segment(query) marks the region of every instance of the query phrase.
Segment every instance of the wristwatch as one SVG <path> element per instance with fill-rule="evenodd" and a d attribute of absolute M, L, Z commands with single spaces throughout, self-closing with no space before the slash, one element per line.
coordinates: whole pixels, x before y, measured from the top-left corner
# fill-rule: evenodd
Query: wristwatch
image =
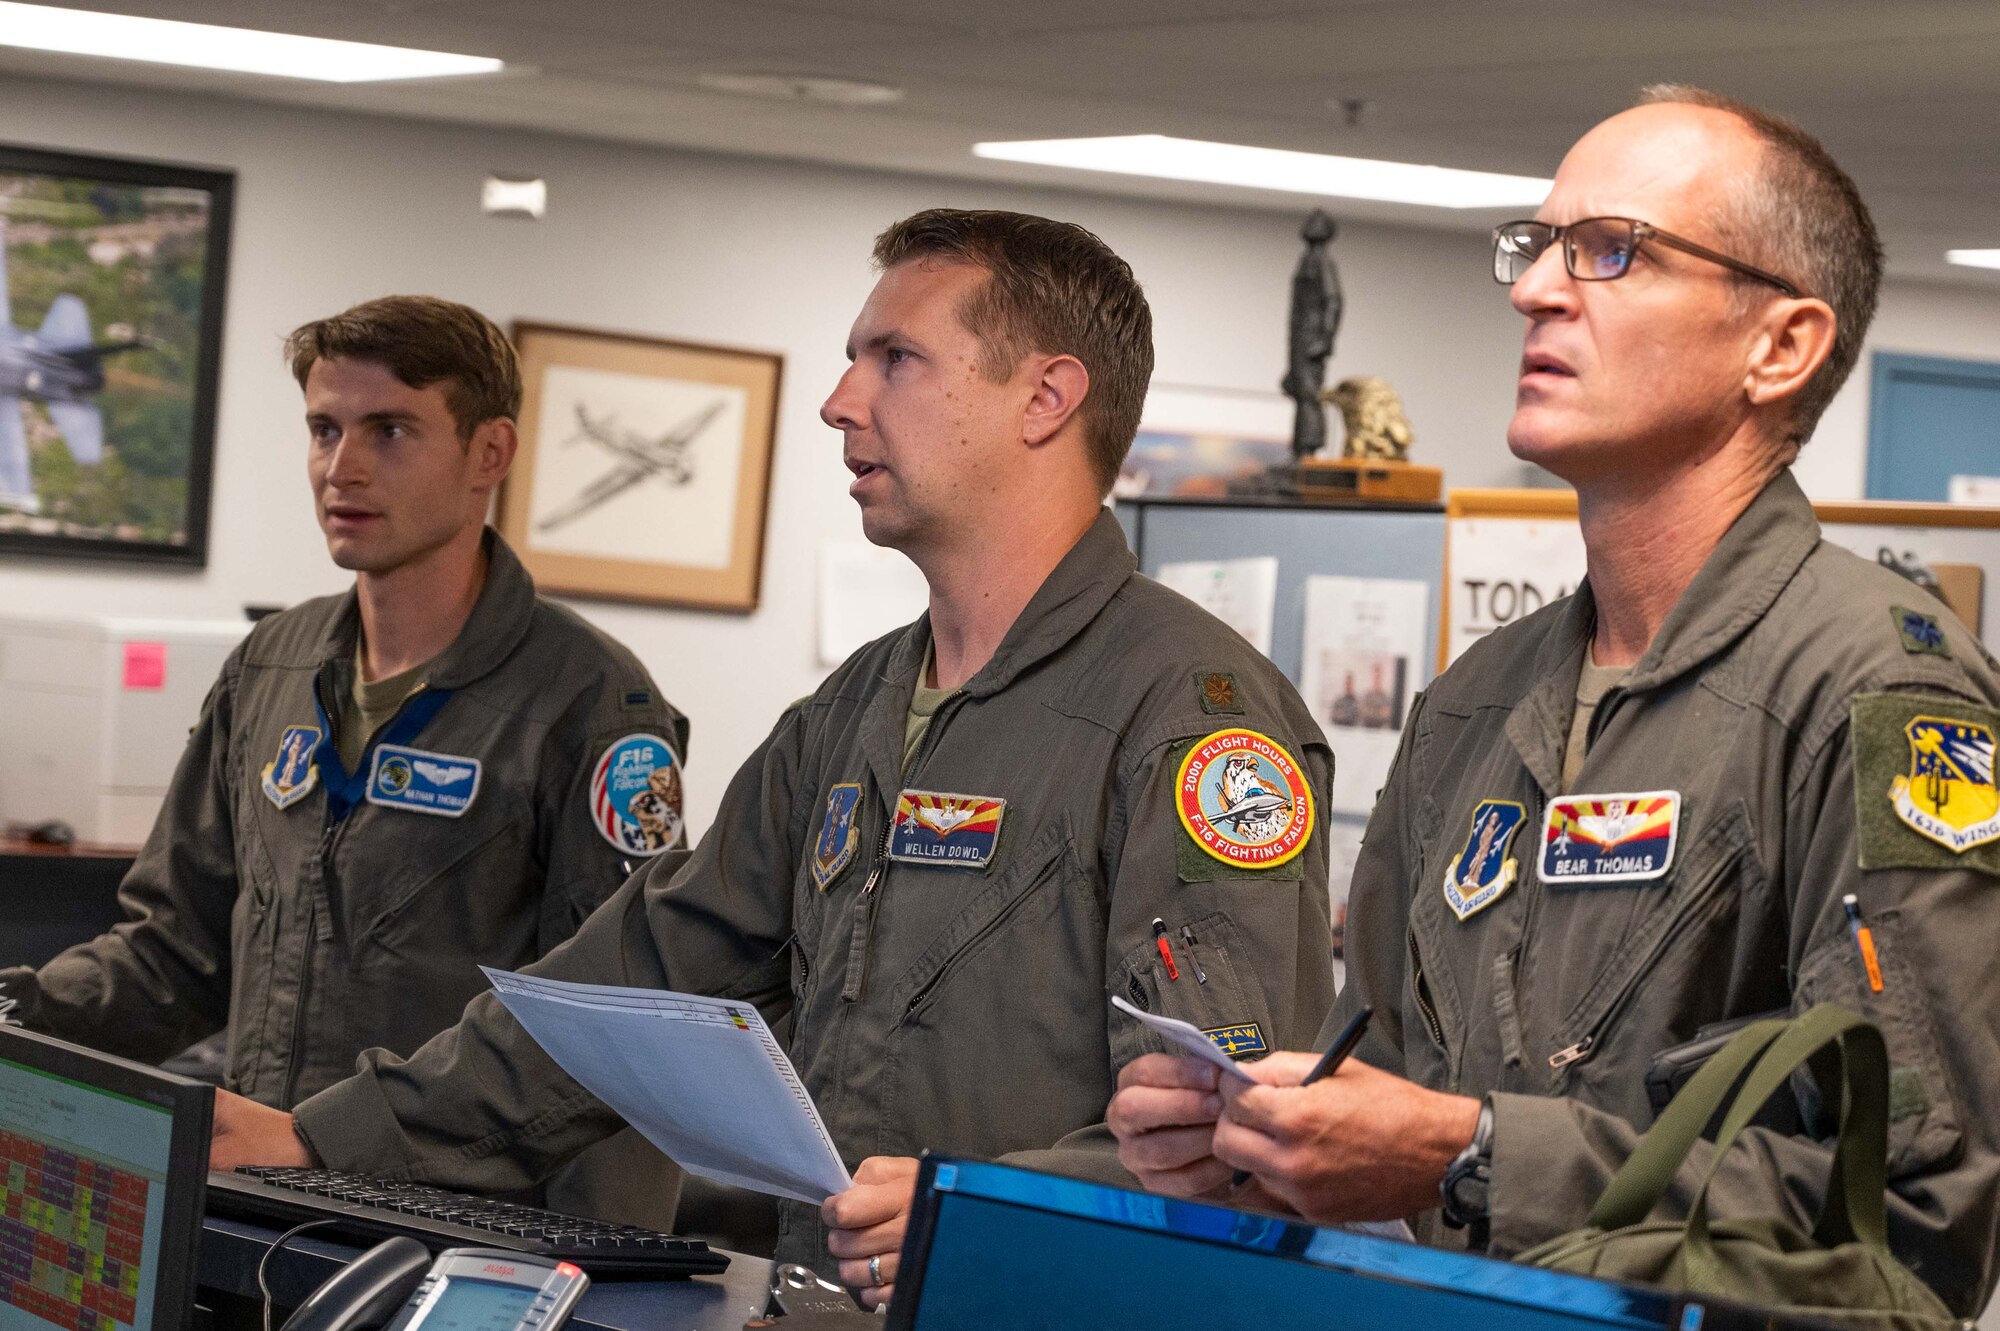
<path fill-rule="evenodd" d="M 1474 1246 L 1483 1248 L 1490 1219 L 1490 1190 L 1494 1117 L 1491 1099 L 1483 1099 L 1472 1139 L 1448 1166 L 1440 1184 L 1443 1220 L 1451 1228 L 1471 1228 Z"/>

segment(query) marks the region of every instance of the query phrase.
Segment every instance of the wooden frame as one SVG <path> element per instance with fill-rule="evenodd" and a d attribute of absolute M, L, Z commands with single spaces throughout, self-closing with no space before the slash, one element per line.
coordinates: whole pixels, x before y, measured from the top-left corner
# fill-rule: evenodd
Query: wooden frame
<path fill-rule="evenodd" d="M 214 169 L 0 145 L 0 218 L 8 218 L 0 278 L 0 409 L 12 413 L 0 430 L 0 554 L 203 567 L 207 558 L 211 482 L 235 175 Z"/>
<path fill-rule="evenodd" d="M 522 321 L 513 328 L 525 385 L 519 455 L 499 500 L 499 528 L 544 591 L 606 599 L 747 613 L 757 608 L 783 357 L 768 353 Z"/>

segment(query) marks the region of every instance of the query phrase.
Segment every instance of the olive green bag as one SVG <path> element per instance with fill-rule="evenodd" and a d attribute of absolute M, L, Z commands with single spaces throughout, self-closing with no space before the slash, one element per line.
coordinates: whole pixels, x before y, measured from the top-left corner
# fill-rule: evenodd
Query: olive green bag
<path fill-rule="evenodd" d="M 1881 1031 L 1853 1012 L 1825 1003 L 1792 1020 L 1774 1019 L 1751 1024 L 1730 1041 L 1683 1087 L 1607 1186 L 1583 1228 L 1521 1253 L 1520 1261 L 1553 1269 L 1743 1302 L 1834 1325 L 1916 1331 L 1942 1331 L 1967 1325 L 1888 1250 L 1885 1212 L 1888 1062 Z M 1765 1101 L 1820 1050 L 1837 1041 L 1845 1086 L 1838 1143 L 1822 1208 L 1810 1235 L 1782 1217 L 1710 1220 L 1706 1195 L 1722 1158 Z M 1727 1100 L 1729 1107 L 1715 1141 L 1713 1160 L 1684 1221 L 1648 1221 L 1694 1144 Z M 1732 1100 L 1729 1090 L 1750 1070 Z"/>

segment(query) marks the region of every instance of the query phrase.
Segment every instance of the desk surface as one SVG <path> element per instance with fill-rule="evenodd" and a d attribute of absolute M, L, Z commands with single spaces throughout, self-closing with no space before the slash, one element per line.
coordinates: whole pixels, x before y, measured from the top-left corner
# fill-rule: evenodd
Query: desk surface
<path fill-rule="evenodd" d="M 611 1280 L 592 1284 L 567 1325 L 582 1331 L 740 1331 L 746 1321 L 762 1315 L 767 1305 L 772 1262 L 731 1252 L 731 1265 L 725 1274 L 674 1281 Z M 210 1217 L 205 1220 L 198 1262 L 198 1286 L 257 1300 L 257 1265 L 280 1231 L 244 1222 Z M 267 1271 L 276 1306 L 292 1307 L 363 1249 L 303 1234 L 289 1242 Z"/>

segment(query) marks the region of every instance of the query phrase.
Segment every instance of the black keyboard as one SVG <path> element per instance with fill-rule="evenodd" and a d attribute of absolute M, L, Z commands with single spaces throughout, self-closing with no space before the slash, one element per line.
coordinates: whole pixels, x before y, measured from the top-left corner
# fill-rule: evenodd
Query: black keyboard
<path fill-rule="evenodd" d="M 232 1173 L 209 1173 L 206 1209 L 213 1215 L 287 1227 L 309 1221 L 332 1221 L 319 1233 L 373 1241 L 395 1235 L 411 1236 L 434 1250 L 468 1246 L 502 1248 L 575 1263 L 593 1276 L 675 1278 L 723 1272 L 730 1259 L 701 1242 L 637 1227 L 577 1218 L 530 1206 L 463 1195 L 413 1183 L 387 1181 L 360 1174 L 323 1169 L 245 1166 Z"/>

